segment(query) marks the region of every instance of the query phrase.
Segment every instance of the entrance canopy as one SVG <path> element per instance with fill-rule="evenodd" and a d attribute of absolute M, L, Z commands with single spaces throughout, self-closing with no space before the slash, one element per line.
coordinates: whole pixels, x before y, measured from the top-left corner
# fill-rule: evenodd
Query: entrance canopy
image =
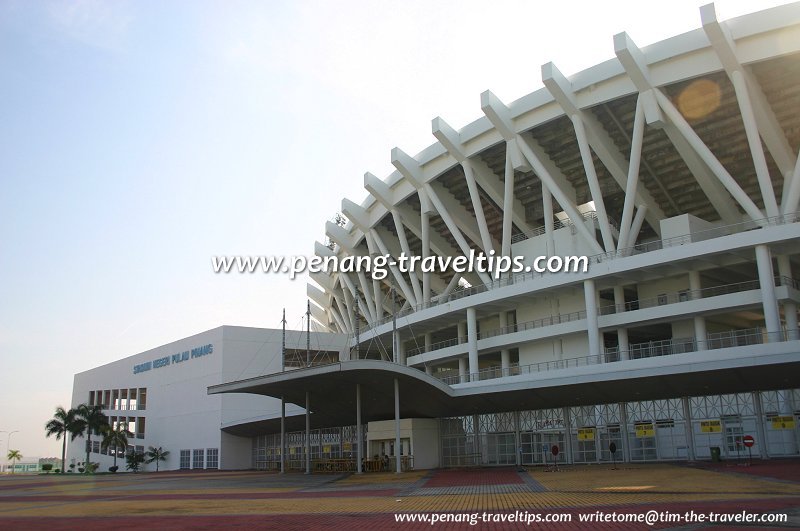
<path fill-rule="evenodd" d="M 209 387 L 208 394 L 235 393 L 251 393 L 285 399 L 286 403 L 304 406 L 306 391 L 310 393 L 311 424 L 314 429 L 356 424 L 356 384 L 361 386 L 362 422 L 394 419 L 394 380 L 398 379 L 400 394 L 400 417 L 405 418 L 431 418 L 561 407 L 788 388 L 799 385 L 800 363 L 796 352 L 775 352 L 773 345 L 773 353 L 758 355 L 754 352 L 725 358 L 722 350 L 704 352 L 575 367 L 567 369 L 517 375 L 450 386 L 418 369 L 379 360 L 357 360 L 288 371 Z M 280 418 L 265 419 L 223 426 L 222 430 L 236 435 L 247 436 L 279 432 Z M 286 418 L 288 432 L 305 428 L 305 415 Z"/>

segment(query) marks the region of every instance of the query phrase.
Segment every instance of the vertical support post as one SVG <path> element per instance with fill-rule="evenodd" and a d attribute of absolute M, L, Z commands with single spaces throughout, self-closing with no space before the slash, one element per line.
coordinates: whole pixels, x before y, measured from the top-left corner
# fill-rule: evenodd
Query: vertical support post
<path fill-rule="evenodd" d="M 476 310 L 473 306 L 467 309 L 467 321 L 468 343 L 470 381 L 478 379 L 479 368 L 477 342 L 477 321 Z"/>
<path fill-rule="evenodd" d="M 463 343 L 463 339 L 467 336 L 466 327 L 466 322 L 464 321 L 459 321 L 457 324 L 457 330 L 458 342 L 459 344 Z"/>
<path fill-rule="evenodd" d="M 394 363 L 400 363 L 399 343 L 398 338 L 397 332 L 396 311 L 396 297 L 394 288 L 394 284 L 392 283 L 391 291 L 390 292 L 392 301 L 392 351 L 393 359 Z"/>
<path fill-rule="evenodd" d="M 510 142 L 506 142 L 506 149 L 504 180 L 503 219 L 502 229 L 501 256 L 511 256 L 511 251 L 512 214 L 513 212 L 515 171 L 511 154 L 512 147 Z"/>
<path fill-rule="evenodd" d="M 553 208 L 552 195 L 548 187 L 542 182 L 541 186 L 543 206 L 545 231 L 547 243 L 547 255 L 551 256 L 555 255 L 554 230 L 554 212 Z"/>
<path fill-rule="evenodd" d="M 353 314 L 354 326 L 356 345 L 356 360 L 360 359 L 360 321 L 358 309 L 358 290 L 356 289 L 353 306 Z"/>
<path fill-rule="evenodd" d="M 305 397 L 305 460 L 306 469 L 305 474 L 311 474 L 311 463 L 310 420 L 310 392 L 306 390 Z"/>
<path fill-rule="evenodd" d="M 423 204 L 421 216 L 422 257 L 424 262 L 430 255 L 430 213 L 426 211 Z M 422 272 L 423 300 L 424 303 L 429 303 L 431 290 L 430 286 L 431 280 L 431 273 L 426 270 Z"/>
<path fill-rule="evenodd" d="M 464 383 L 468 381 L 468 373 L 467 358 L 463 357 L 458 357 L 459 371 L 459 383 Z"/>
<path fill-rule="evenodd" d="M 285 308 L 283 309 L 282 324 L 282 338 L 281 361 L 281 372 L 285 371 L 285 361 L 286 359 L 285 354 L 286 346 L 285 348 L 286 342 L 286 325 Z"/>
<path fill-rule="evenodd" d="M 783 304 L 785 325 L 787 333 L 787 340 L 795 340 L 800 339 L 800 332 L 798 328 L 797 304 L 788 298 Z M 778 272 L 783 282 L 783 278 L 793 279 L 790 258 L 786 255 L 781 255 L 777 257 Z"/>
<path fill-rule="evenodd" d="M 566 454 L 566 460 L 567 464 L 573 464 L 572 436 L 570 407 L 562 407 L 563 415 L 563 419 L 565 430 L 564 435 L 565 439 L 564 444 L 564 451 Z"/>
<path fill-rule="evenodd" d="M 760 451 L 761 459 L 769 459 L 768 446 L 766 437 L 765 420 L 760 391 L 753 391 L 752 394 L 756 418 L 757 436 L 757 443 Z"/>
<path fill-rule="evenodd" d="M 402 472 L 400 426 L 400 408 L 399 385 L 399 381 L 396 377 L 394 380 L 394 391 L 395 413 L 395 449 L 396 471 L 398 474 Z"/>
<path fill-rule="evenodd" d="M 628 424 L 627 407 L 627 403 L 621 401 L 618 405 L 620 413 L 620 419 L 621 441 L 623 457 L 623 462 L 631 462 L 630 451 L 630 446 Z"/>
<path fill-rule="evenodd" d="M 594 280 L 589 279 L 584 281 L 585 302 L 589 351 L 589 356 L 596 356 L 599 358 L 601 353 L 600 348 L 597 307 L 597 295 Z"/>
<path fill-rule="evenodd" d="M 690 402 L 688 397 L 682 397 L 682 402 L 685 426 L 685 435 L 687 446 L 687 456 L 690 462 L 696 460 L 696 454 L 694 440 L 694 431 L 691 414 Z"/>
<path fill-rule="evenodd" d="M 361 385 L 356 383 L 356 430 L 357 444 L 356 442 L 357 450 L 357 474 L 361 474 L 363 471 L 362 467 L 363 465 L 363 451 L 362 444 L 363 440 L 362 427 L 361 402 Z"/>
<path fill-rule="evenodd" d="M 430 352 L 432 348 L 432 333 L 429 332 L 424 334 L 424 346 L 425 352 Z"/>
<path fill-rule="evenodd" d="M 781 340 L 780 335 L 781 330 L 774 284 L 774 277 L 770 252 L 768 247 L 762 244 L 755 247 L 760 287 L 765 318 L 765 322 L 768 334 L 768 342 L 775 342 Z"/>
<path fill-rule="evenodd" d="M 501 350 L 501 377 L 510 376 L 510 350 L 507 348 Z M 508 315 L 506 311 L 501 311 L 499 314 L 499 324 L 502 329 L 505 329 L 508 325 Z"/>
<path fill-rule="evenodd" d="M 707 332 L 705 318 L 702 316 L 697 315 L 693 317 L 695 337 L 698 351 L 707 350 Z M 693 271 L 689 271 L 689 285 L 692 299 L 698 298 L 702 297 L 699 292 L 702 288 L 700 276 L 700 272 L 692 270 Z"/>
<path fill-rule="evenodd" d="M 514 410 L 513 414 L 515 434 L 515 451 L 516 459 L 515 457 L 516 466 L 522 466 L 521 451 L 521 446 L 520 423 L 520 416 L 519 411 Z"/>
<path fill-rule="evenodd" d="M 281 447 L 280 452 L 280 457 L 281 461 L 280 468 L 280 473 L 285 474 L 286 450 L 285 421 L 285 400 L 283 396 L 281 398 L 281 422 L 280 443 Z"/>
<path fill-rule="evenodd" d="M 618 338 L 618 346 L 620 357 L 620 361 L 630 360 L 629 345 L 628 328 L 620 328 L 617 330 Z M 622 285 L 614 286 L 613 291 L 616 309 L 617 313 L 625 311 L 625 304 L 624 289 Z"/>
<path fill-rule="evenodd" d="M 307 335 L 306 339 L 307 347 L 306 368 L 311 366 L 311 360 L 310 337 L 310 320 L 311 316 L 310 307 L 310 299 L 307 303 L 306 321 L 307 327 Z"/>

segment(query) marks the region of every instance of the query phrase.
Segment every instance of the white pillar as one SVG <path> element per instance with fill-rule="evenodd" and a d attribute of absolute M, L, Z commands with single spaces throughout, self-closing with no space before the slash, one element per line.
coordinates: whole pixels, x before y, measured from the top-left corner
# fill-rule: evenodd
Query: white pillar
<path fill-rule="evenodd" d="M 407 363 L 406 350 L 405 344 L 401 339 L 400 341 L 398 337 L 398 347 L 400 364 L 402 365 L 406 365 Z"/>
<path fill-rule="evenodd" d="M 362 443 L 363 439 L 362 429 L 361 406 L 361 388 L 360 384 L 356 384 L 356 413 L 357 453 L 357 474 L 361 474 L 363 471 L 362 467 L 363 453 Z"/>
<path fill-rule="evenodd" d="M 515 172 L 511 155 L 511 147 L 510 142 L 507 142 L 506 147 L 505 167 L 504 176 L 504 189 L 502 235 L 501 250 L 502 256 L 511 256 L 511 240 L 512 218 L 514 195 L 514 188 Z"/>
<path fill-rule="evenodd" d="M 402 472 L 401 465 L 401 454 L 400 421 L 400 410 L 399 387 L 399 380 L 395 377 L 394 382 L 395 417 L 395 448 L 396 470 L 398 474 Z"/>
<path fill-rule="evenodd" d="M 467 309 L 467 326 L 468 340 L 469 364 L 470 380 L 478 378 L 479 369 L 477 343 L 477 323 L 476 310 L 473 306 Z"/>
<path fill-rule="evenodd" d="M 428 258 L 430 255 L 430 213 L 426 211 L 423 204 L 423 210 L 421 214 L 421 230 L 422 256 L 423 260 Z M 431 291 L 430 287 L 431 279 L 431 273 L 425 270 L 422 275 L 423 303 L 430 303 L 430 295 Z"/>
<path fill-rule="evenodd" d="M 426 374 L 431 375 L 433 374 L 432 366 L 428 364 L 425 365 L 425 370 Z"/>
<path fill-rule="evenodd" d="M 631 462 L 630 451 L 630 445 L 628 427 L 628 423 L 626 403 L 622 402 L 618 404 L 620 415 L 620 419 L 621 441 L 623 462 Z"/>
<path fill-rule="evenodd" d="M 597 308 L 597 296 L 594 279 L 584 280 L 585 303 L 586 309 L 587 328 L 589 347 L 589 356 L 600 356 L 601 352 L 600 347 L 598 321 Z"/>
<path fill-rule="evenodd" d="M 792 340 L 800 339 L 800 332 L 798 326 L 797 304 L 793 301 L 787 299 L 783 304 L 785 325 L 787 332 L 787 339 Z M 777 263 L 780 276 L 789 279 L 793 279 L 790 258 L 784 254 L 777 257 Z"/>
<path fill-rule="evenodd" d="M 425 333 L 424 336 L 424 346 L 425 352 L 429 352 L 431 351 L 432 343 L 432 333 Z"/>
<path fill-rule="evenodd" d="M 682 401 L 685 426 L 685 435 L 687 446 L 687 456 L 690 462 L 696 460 L 695 451 L 693 426 L 691 415 L 691 411 L 689 399 L 688 397 L 682 397 Z"/>
<path fill-rule="evenodd" d="M 694 331 L 698 351 L 707 350 L 707 331 L 705 318 L 701 316 L 694 316 Z M 699 292 L 702 288 L 701 281 L 699 272 L 693 270 L 689 272 L 689 286 L 691 294 L 691 299 L 702 298 Z"/>
<path fill-rule="evenodd" d="M 501 375 L 506 376 L 510 375 L 510 350 L 506 348 L 506 349 L 501 350 Z M 499 323 L 501 328 L 504 328 L 508 326 L 508 315 L 506 311 L 501 311 L 499 314 Z"/>
<path fill-rule="evenodd" d="M 760 453 L 761 459 L 769 459 L 767 439 L 766 438 L 765 421 L 760 392 L 755 391 L 752 393 L 756 418 L 757 436 L 757 442 Z"/>
<path fill-rule="evenodd" d="M 768 333 L 768 342 L 781 341 L 779 336 L 781 330 L 777 304 L 777 300 L 774 287 L 774 277 L 770 252 L 767 246 L 762 244 L 755 247 L 761 293 L 767 331 Z"/>
<path fill-rule="evenodd" d="M 457 327 L 458 343 L 460 344 L 464 342 L 464 337 L 465 339 L 467 335 L 466 326 L 466 322 L 464 321 L 460 321 L 457 323 Z"/>
<path fill-rule="evenodd" d="M 310 395 L 309 391 L 306 391 L 305 396 L 305 420 L 306 424 L 305 437 L 305 445 L 306 469 L 305 474 L 311 474 L 311 455 L 310 432 Z"/>
<path fill-rule="evenodd" d="M 568 465 L 573 463 L 571 428 L 571 416 L 569 407 L 562 407 L 563 414 L 563 420 L 565 428 L 565 441 L 564 446 L 566 447 L 562 450 L 566 453 L 565 460 Z"/>
<path fill-rule="evenodd" d="M 618 336 L 618 345 L 620 356 L 620 361 L 629 360 L 629 341 L 627 328 L 620 328 L 617 330 Z M 624 288 L 618 285 L 619 286 L 614 286 L 613 292 L 617 312 L 624 312 L 625 305 Z"/>
<path fill-rule="evenodd" d="M 467 358 L 463 357 L 458 358 L 459 367 L 458 372 L 459 370 L 459 383 L 463 383 L 468 381 L 468 373 Z"/>

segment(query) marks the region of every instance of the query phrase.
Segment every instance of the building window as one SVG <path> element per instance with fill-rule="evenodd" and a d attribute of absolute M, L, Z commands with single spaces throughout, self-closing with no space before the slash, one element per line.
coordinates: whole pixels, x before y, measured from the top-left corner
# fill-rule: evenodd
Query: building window
<path fill-rule="evenodd" d="M 95 392 L 94 391 L 90 391 L 89 394 L 88 405 L 92 406 L 94 403 Z"/>
<path fill-rule="evenodd" d="M 114 410 L 121 410 L 120 404 L 119 391 L 115 389 L 115 390 L 112 391 L 111 400 L 112 400 L 111 405 L 112 403 L 111 408 Z"/>
<path fill-rule="evenodd" d="M 658 304 L 659 305 L 664 305 L 668 304 L 668 299 L 667 294 L 659 294 L 657 298 Z"/>
<path fill-rule="evenodd" d="M 180 452 L 180 466 L 179 464 L 180 469 L 189 469 L 191 466 L 190 459 L 191 461 L 191 451 L 187 449 L 181 449 Z"/>
<path fill-rule="evenodd" d="M 146 399 L 147 389 L 145 388 L 139 388 L 138 393 L 138 409 L 141 410 L 146 410 Z"/>
<path fill-rule="evenodd" d="M 138 409 L 137 404 L 137 389 L 133 388 L 134 389 L 129 389 L 129 409 L 132 410 L 136 410 Z"/>
<path fill-rule="evenodd" d="M 92 453 L 100 453 L 100 441 L 96 440 L 93 440 L 92 443 Z"/>
<path fill-rule="evenodd" d="M 138 417 L 136 436 L 137 439 L 145 439 L 146 418 L 144 417 Z"/>
<path fill-rule="evenodd" d="M 218 469 L 219 465 L 219 452 L 218 448 L 207 448 L 206 468 L 211 469 Z"/>
<path fill-rule="evenodd" d="M 205 464 L 205 449 L 193 449 L 192 469 L 200 469 L 204 468 Z"/>
<path fill-rule="evenodd" d="M 128 408 L 127 393 L 127 389 L 123 389 L 121 390 L 120 391 L 120 401 L 119 399 L 120 410 L 127 410 Z"/>

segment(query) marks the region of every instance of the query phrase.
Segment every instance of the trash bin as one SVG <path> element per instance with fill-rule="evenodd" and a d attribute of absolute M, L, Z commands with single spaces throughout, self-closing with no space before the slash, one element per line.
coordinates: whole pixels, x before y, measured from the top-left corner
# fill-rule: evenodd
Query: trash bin
<path fill-rule="evenodd" d="M 712 462 L 720 462 L 721 460 L 721 454 L 720 447 L 710 447 L 711 457 Z"/>

